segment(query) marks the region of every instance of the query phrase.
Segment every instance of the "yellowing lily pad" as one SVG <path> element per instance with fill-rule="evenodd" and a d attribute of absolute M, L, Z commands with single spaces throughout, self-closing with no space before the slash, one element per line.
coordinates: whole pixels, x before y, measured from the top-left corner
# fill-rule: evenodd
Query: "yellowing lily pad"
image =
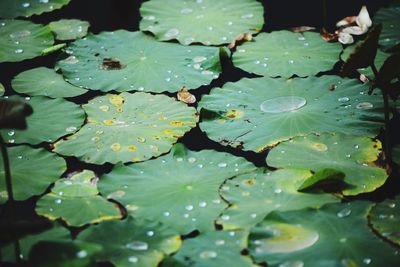
<path fill-rule="evenodd" d="M 85 170 L 81 173 L 76 174 L 70 178 L 64 178 L 57 181 L 49 194 L 44 195 L 37 203 L 36 211 L 39 215 L 44 216 L 52 220 L 61 218 L 70 226 L 78 227 L 90 223 L 97 223 L 103 221 L 120 219 L 122 216 L 117 206 L 98 195 L 96 183 L 96 177 L 93 172 Z M 81 212 L 76 212 L 78 210 Z"/>
<path fill-rule="evenodd" d="M 381 143 L 370 138 L 350 135 L 324 133 L 319 136 L 315 135 L 310 135 L 303 137 L 297 137 L 287 142 L 283 142 L 271 150 L 267 157 L 267 161 L 270 166 L 285 168 L 295 168 L 311 170 L 315 172 L 319 172 L 325 169 L 333 169 L 344 173 L 344 181 L 348 184 L 341 192 L 345 195 L 356 195 L 361 193 L 370 192 L 384 184 L 388 176 L 385 169 L 379 167 L 375 164 L 381 152 Z"/>
<path fill-rule="evenodd" d="M 103 249 L 94 255 L 97 261 L 106 262 L 110 262 L 119 267 L 133 266 L 144 267 L 156 267 L 162 260 L 165 256 L 175 252 L 180 248 L 181 244 L 180 236 L 174 231 L 169 228 L 157 223 L 140 219 L 134 219 L 129 216 L 126 220 L 105 222 L 91 227 L 84 231 L 78 236 L 78 240 L 101 245 Z"/>
<path fill-rule="evenodd" d="M 16 92 L 26 94 L 31 96 L 35 96 L 39 95 L 46 96 L 54 98 L 63 97 L 72 97 L 84 94 L 87 90 L 74 86 L 66 82 L 61 75 L 57 74 L 54 70 L 48 68 L 42 67 L 31 69 L 32 70 L 25 71 L 17 75 L 12 81 L 12 87 Z"/>
<path fill-rule="evenodd" d="M 86 36 L 88 31 L 89 26 L 88 22 L 75 19 L 62 19 L 60 20 L 49 23 L 49 26 L 52 32 L 55 33 L 57 41 L 58 40 L 64 41 L 69 40 L 74 40 Z"/>
<path fill-rule="evenodd" d="M 80 131 L 64 140 L 55 143 L 55 151 L 60 154 L 77 157 L 86 162 L 101 164 L 108 162 L 114 163 L 121 162 L 134 162 L 147 160 L 168 152 L 176 140 L 196 125 L 198 118 L 195 109 L 164 95 L 153 95 L 146 93 L 122 93 L 118 95 L 110 94 L 95 98 L 83 107 L 87 114 L 87 122 Z"/>
<path fill-rule="evenodd" d="M 54 10 L 62 7 L 70 2 L 70 0 L 2 0 L 0 3 L 0 18 L 8 18 L 25 17 L 29 17 L 33 15 L 39 15 L 46 12 L 50 12 Z"/>
<path fill-rule="evenodd" d="M 214 221 L 227 206 L 217 191 L 224 181 L 237 175 L 253 171 L 256 169 L 254 165 L 241 158 L 224 153 L 207 150 L 195 152 L 186 149 L 180 144 L 176 144 L 170 153 L 157 159 L 127 166 L 118 165 L 108 174 L 101 177 L 99 184 L 100 193 L 109 198 L 119 202 L 125 206 L 131 216 L 138 218 L 144 218 L 159 221 L 182 234 L 187 234 L 194 230 L 205 231 L 214 229 Z"/>
<path fill-rule="evenodd" d="M 238 176 L 231 180 L 229 180 L 221 187 L 220 192 L 223 198 L 231 204 L 222 214 L 216 223 L 223 225 L 224 229 L 247 228 L 254 226 L 272 211 L 280 211 L 299 210 L 308 207 L 320 207 L 324 204 L 338 202 L 339 200 L 331 195 L 320 192 L 310 193 L 298 192 L 297 189 L 304 181 L 312 175 L 309 171 L 294 169 L 284 169 L 271 172 L 261 169 L 254 172 Z"/>
<path fill-rule="evenodd" d="M 207 45 L 217 45 L 229 43 L 234 40 L 236 36 L 242 33 L 255 33 L 261 30 L 264 22 L 263 15 L 263 7 L 258 1 L 252 0 L 242 0 L 238 2 L 227 0 L 214 1 L 210 0 L 187 1 L 171 0 L 151 0 L 143 3 L 140 9 L 142 19 L 140 23 L 140 29 L 143 31 L 148 31 L 154 34 L 157 39 L 164 41 L 177 39 L 181 44 L 188 45 L 194 43 L 201 43 Z"/>
<path fill-rule="evenodd" d="M 66 164 L 64 160 L 56 155 L 43 149 L 36 149 L 26 146 L 16 146 L 8 149 L 12 176 L 12 180 L 14 196 L 15 200 L 25 200 L 33 196 L 42 194 L 50 185 L 52 183 L 58 179 L 66 169 Z M 7 195 L 5 184 L 5 176 L 4 171 L 3 162 L 1 159 L 0 166 L 0 203 L 5 202 Z"/>
<path fill-rule="evenodd" d="M 115 90 L 120 92 L 124 91 L 177 92 L 183 87 L 194 89 L 209 83 L 218 76 L 221 71 L 220 58 L 220 49 L 215 47 L 192 46 L 187 47 L 176 44 L 158 42 L 153 38 L 140 32 L 131 32 L 121 30 L 113 32 L 104 32 L 97 35 L 92 35 L 74 42 L 65 50 L 69 55 L 66 59 L 59 61 L 57 65 L 62 71 L 66 79 L 74 85 L 95 90 L 107 91 Z"/>
<path fill-rule="evenodd" d="M 339 59 L 339 55 L 342 50 L 340 43 L 329 43 L 323 40 L 319 33 L 309 32 L 299 33 L 295 33 L 287 31 L 276 31 L 271 33 L 260 33 L 254 40 L 254 42 L 246 42 L 238 47 L 232 58 L 234 65 L 248 72 L 265 76 L 274 77 L 280 76 L 289 78 L 294 75 L 303 77 L 317 74 L 317 73 L 330 70 Z"/>
<path fill-rule="evenodd" d="M 213 89 L 210 95 L 203 96 L 199 106 L 202 117 L 200 128 L 212 139 L 224 145 L 260 152 L 280 142 L 296 136 L 314 133 L 335 132 L 353 135 L 376 136 L 383 124 L 383 108 L 382 97 L 378 91 L 372 96 L 367 94 L 369 86 L 362 84 L 357 80 L 343 79 L 336 76 L 324 76 L 302 79 L 298 78 L 286 80 L 282 79 L 261 78 L 253 79 L 243 79 L 235 83 L 227 83 L 221 88 Z"/>

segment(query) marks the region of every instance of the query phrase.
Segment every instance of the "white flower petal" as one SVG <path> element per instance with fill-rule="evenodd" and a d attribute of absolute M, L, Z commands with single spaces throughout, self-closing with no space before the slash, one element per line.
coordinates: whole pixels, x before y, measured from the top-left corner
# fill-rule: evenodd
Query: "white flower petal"
<path fill-rule="evenodd" d="M 353 36 L 348 33 L 343 32 L 339 32 L 339 37 L 338 41 L 343 44 L 352 44 L 354 41 Z"/>
<path fill-rule="evenodd" d="M 366 27 L 367 28 L 371 27 L 372 23 L 372 20 L 371 20 L 366 6 L 363 6 L 360 11 L 358 16 L 356 20 L 357 25 L 361 27 L 362 28 Z"/>

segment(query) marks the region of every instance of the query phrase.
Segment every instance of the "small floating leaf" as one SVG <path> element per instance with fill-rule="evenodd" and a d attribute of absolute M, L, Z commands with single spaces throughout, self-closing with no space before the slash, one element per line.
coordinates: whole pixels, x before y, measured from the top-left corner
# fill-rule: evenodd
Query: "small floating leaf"
<path fill-rule="evenodd" d="M 258 31 L 262 28 L 264 22 L 263 17 L 263 7 L 258 1 L 252 0 L 244 0 L 237 2 L 226 0 L 215 1 L 207 0 L 190 1 L 168 0 L 152 0 L 143 3 L 140 9 L 142 19 L 140 23 L 140 29 L 143 31 L 148 31 L 154 34 L 157 39 L 162 41 L 173 40 L 177 40 L 182 44 L 188 45 L 194 43 L 201 43 L 207 45 L 217 45 L 230 43 L 235 37 L 244 32 L 254 33 Z"/>
<path fill-rule="evenodd" d="M 46 12 L 51 12 L 56 9 L 59 9 L 70 2 L 70 0 L 0 0 L 0 18 L 8 18 L 25 17 L 29 17 L 33 15 L 39 15 Z"/>
<path fill-rule="evenodd" d="M 69 40 L 74 40 L 86 36 L 88 31 L 89 26 L 88 22 L 75 19 L 62 19 L 60 20 L 49 23 L 49 26 L 52 32 L 55 33 L 57 41 L 58 40 L 64 41 Z"/>

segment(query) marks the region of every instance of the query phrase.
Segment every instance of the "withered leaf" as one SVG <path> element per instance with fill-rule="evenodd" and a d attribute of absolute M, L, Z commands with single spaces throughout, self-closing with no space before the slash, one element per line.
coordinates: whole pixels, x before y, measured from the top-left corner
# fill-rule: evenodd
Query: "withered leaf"
<path fill-rule="evenodd" d="M 188 104 L 192 104 L 196 102 L 196 97 L 188 91 L 186 87 L 182 87 L 178 92 L 177 95 L 177 99 L 180 101 Z"/>

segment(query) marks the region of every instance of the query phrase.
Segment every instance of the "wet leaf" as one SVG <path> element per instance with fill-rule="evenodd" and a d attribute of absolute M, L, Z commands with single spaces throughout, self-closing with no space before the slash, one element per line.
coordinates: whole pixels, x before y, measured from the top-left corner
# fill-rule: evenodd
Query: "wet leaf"
<path fill-rule="evenodd" d="M 369 85 L 361 84 L 358 80 L 342 79 L 336 76 L 324 76 L 319 78 L 311 77 L 304 79 L 297 78 L 288 80 L 267 78 L 243 79 L 234 83 L 227 83 L 221 88 L 213 89 L 210 94 L 203 96 L 198 106 L 202 117 L 200 128 L 206 133 L 209 138 L 222 144 L 246 150 L 261 152 L 283 140 L 287 140 L 292 137 L 311 133 L 334 132 L 352 135 L 374 136 L 378 134 L 383 124 L 383 115 L 381 111 L 383 107 L 380 93 L 376 91 L 373 96 L 367 95 Z"/>
<path fill-rule="evenodd" d="M 74 40 L 86 36 L 88 31 L 89 25 L 88 21 L 83 21 L 75 19 L 62 19 L 60 20 L 49 23 L 49 26 L 51 30 L 55 35 L 57 40 L 65 41 L 68 40 Z"/>
<path fill-rule="evenodd" d="M 26 117 L 30 116 L 33 112 L 32 107 L 28 104 L 22 101 L 3 98 L 0 98 L 0 129 L 8 129 L 13 128 L 22 130 L 27 128 Z"/>
<path fill-rule="evenodd" d="M 374 231 L 378 233 L 382 238 L 389 240 L 395 244 L 400 245 L 400 231 L 399 227 L 400 221 L 400 211 L 399 207 L 400 203 L 400 197 L 398 196 L 393 199 L 387 199 L 381 203 L 377 203 L 371 210 L 369 216 L 370 222 Z"/>
<path fill-rule="evenodd" d="M 337 133 L 333 134 L 310 135 L 303 137 L 297 137 L 288 142 L 281 143 L 270 151 L 267 158 L 267 162 L 271 166 L 282 168 L 295 168 L 311 170 L 317 173 L 323 170 L 328 169 L 336 170 L 344 174 L 344 181 L 348 184 L 341 192 L 345 195 L 356 195 L 361 193 L 370 192 L 384 184 L 388 176 L 385 169 L 378 167 L 375 163 L 380 155 L 381 143 L 370 139 L 371 138 L 346 135 Z"/>
<path fill-rule="evenodd" d="M 175 252 L 180 248 L 181 244 L 180 236 L 173 230 L 158 223 L 141 219 L 134 219 L 130 217 L 122 221 L 114 221 L 106 222 L 90 227 L 78 235 L 78 240 L 100 245 L 103 249 L 94 255 L 97 261 L 105 262 L 110 262 L 118 267 L 132 266 L 145 267 L 156 267 L 162 260 L 165 256 Z"/>
<path fill-rule="evenodd" d="M 118 165 L 108 174 L 101 177 L 99 184 L 99 188 L 102 195 L 119 202 L 125 206 L 131 216 L 138 218 L 144 218 L 160 222 L 172 229 L 176 229 L 180 234 L 187 234 L 195 230 L 206 231 L 214 229 L 214 221 L 227 205 L 218 193 L 219 187 L 228 179 L 240 174 L 255 171 L 254 165 L 244 159 L 225 153 L 208 150 L 196 152 L 188 150 L 180 144 L 176 144 L 170 153 L 157 159 L 141 163 L 133 164 L 128 166 Z"/>
<path fill-rule="evenodd" d="M 0 5 L 0 18 L 8 18 L 25 17 L 29 17 L 33 15 L 39 15 L 46 12 L 50 12 L 56 9 L 59 9 L 70 2 L 70 0 L 1 0 Z"/>
<path fill-rule="evenodd" d="M 382 23 L 383 27 L 382 32 L 379 39 L 379 44 L 382 49 L 386 51 L 388 49 L 392 48 L 400 43 L 400 5 L 393 5 L 387 8 L 382 8 L 377 11 L 374 17 L 374 23 Z"/>
<path fill-rule="evenodd" d="M 400 256 L 396 249 L 375 236 L 368 227 L 367 216 L 371 207 L 371 203 L 359 201 L 345 204 L 329 204 L 317 210 L 310 209 L 272 214 L 266 217 L 264 221 L 252 229 L 249 237 L 250 251 L 256 262 L 268 262 L 268 266 L 274 267 L 281 266 L 371 266 L 378 267 L 388 265 L 396 266 L 400 260 Z"/>
<path fill-rule="evenodd" d="M 285 31 L 278 31 L 270 33 L 261 33 L 255 37 L 253 42 L 246 42 L 238 47 L 233 55 L 232 59 L 235 66 L 249 72 L 261 75 L 273 77 L 279 76 L 288 78 L 294 75 L 303 77 L 313 75 L 323 71 L 330 70 L 337 61 L 340 52 L 342 48 L 338 43 L 332 44 L 324 42 L 320 37 L 318 33 L 306 32 L 302 34 Z"/>
<path fill-rule="evenodd" d="M 25 200 L 33 196 L 42 194 L 50 185 L 52 183 L 58 179 L 66 169 L 66 164 L 64 160 L 56 155 L 43 149 L 34 149 L 27 146 L 16 146 L 8 149 L 9 154 L 12 177 L 14 197 L 17 200 Z M 6 189 L 4 181 L 4 172 L 3 161 L 0 162 L 0 203 L 4 202 L 7 197 Z"/>
<path fill-rule="evenodd" d="M 34 111 L 34 113 L 26 119 L 28 128 L 22 131 L 13 129 L 9 130 L 2 130 L 1 132 L 8 143 L 21 143 L 38 144 L 44 142 L 53 142 L 62 136 L 70 134 L 76 131 L 83 124 L 85 116 L 84 111 L 77 105 L 63 99 L 50 99 L 46 97 L 36 96 L 38 97 L 27 97 L 24 101 L 32 107 Z M 22 101 L 25 98 L 13 96 L 9 99 Z"/>
<path fill-rule="evenodd" d="M 107 162 L 115 163 L 120 162 L 131 162 L 144 161 L 168 152 L 176 141 L 197 124 L 198 118 L 195 109 L 164 95 L 154 95 L 139 92 L 134 94 L 128 93 L 112 94 L 96 97 L 83 106 L 87 116 L 87 122 L 78 132 L 55 144 L 55 152 L 68 156 L 74 156 L 86 162 L 100 164 Z"/>
<path fill-rule="evenodd" d="M 49 28 L 44 26 L 27 21 L 17 20 L 0 20 L 0 62 L 16 62 L 36 57 L 41 55 L 43 50 L 53 45 L 54 41 L 53 36 Z M 0 11 L 0 12 L 4 10 L 0 5 Z M 1 1 L 0 4 L 1 5 L 6 2 Z"/>
<path fill-rule="evenodd" d="M 40 95 L 54 98 L 65 97 L 72 97 L 77 96 L 83 94 L 87 92 L 87 90 L 74 86 L 66 82 L 61 75 L 57 74 L 54 70 L 48 68 L 42 67 L 37 68 L 25 71 L 17 75 L 12 81 L 12 87 L 16 92 L 26 94 L 32 96 L 36 96 Z"/>
<path fill-rule="evenodd" d="M 103 32 L 97 35 L 90 35 L 84 39 L 73 42 L 66 50 L 69 56 L 65 59 L 58 62 L 57 67 L 61 69 L 66 79 L 74 85 L 85 88 L 107 92 L 113 90 L 121 92 L 128 91 L 169 92 L 176 92 L 184 86 L 189 89 L 194 89 L 207 84 L 217 77 L 221 71 L 220 56 L 219 48 L 214 47 L 194 46 L 187 47 L 176 44 L 158 42 L 153 38 L 140 32 L 130 32 L 122 30 L 112 32 Z"/>
<path fill-rule="evenodd" d="M 98 223 L 103 221 L 120 219 L 122 216 L 117 206 L 113 203 L 109 202 L 98 194 L 96 186 L 91 183 L 95 176 L 93 172 L 85 170 L 81 173 L 74 175 L 70 178 L 64 178 L 57 181 L 51 191 L 51 192 L 42 197 L 36 204 L 36 213 L 51 220 L 55 220 L 59 218 L 63 219 L 67 225 L 78 227 L 88 224 Z M 78 210 L 81 212 L 76 212 Z"/>
<path fill-rule="evenodd" d="M 252 0 L 243 0 L 239 2 L 235 2 L 227 0 L 216 1 L 206 0 L 193 1 L 163 0 L 152 0 L 143 3 L 140 9 L 140 13 L 142 17 L 140 24 L 140 30 L 144 31 L 148 31 L 155 35 L 156 39 L 162 41 L 173 40 L 177 40 L 182 44 L 188 45 L 194 43 L 201 43 L 205 45 L 214 45 L 227 44 L 234 40 L 236 36 L 244 32 L 255 33 L 259 31 L 262 27 L 264 22 L 263 15 L 263 7 L 258 1 Z"/>
<path fill-rule="evenodd" d="M 278 211 L 299 210 L 308 207 L 320 207 L 324 204 L 338 202 L 339 200 L 331 195 L 316 191 L 312 193 L 300 192 L 296 189 L 309 180 L 312 175 L 309 171 L 303 170 L 288 169 L 273 171 L 267 171 L 262 168 L 254 172 L 240 175 L 226 182 L 220 189 L 220 193 L 224 199 L 228 201 L 230 205 L 221 215 L 216 222 L 222 225 L 224 229 L 233 229 L 242 228 L 246 229 L 251 227 L 262 221 L 265 216 L 274 211 Z"/>

